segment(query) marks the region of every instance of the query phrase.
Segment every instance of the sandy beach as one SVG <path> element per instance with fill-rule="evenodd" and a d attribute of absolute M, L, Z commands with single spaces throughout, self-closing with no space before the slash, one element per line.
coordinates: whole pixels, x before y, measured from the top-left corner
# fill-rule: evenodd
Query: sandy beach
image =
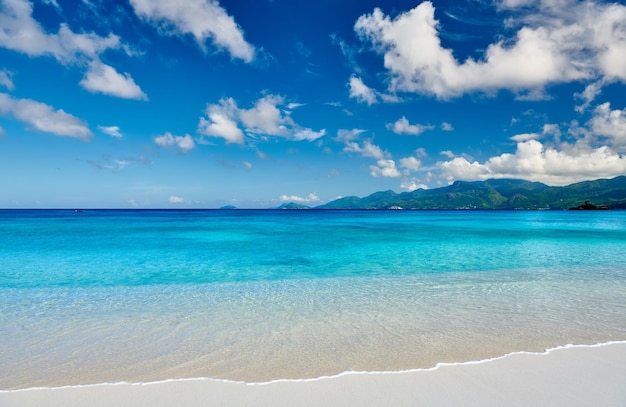
<path fill-rule="evenodd" d="M 337 376 L 306 380 L 277 381 L 251 384 L 207 379 L 189 379 L 136 384 L 122 383 L 53 388 L 40 388 L 0 392 L 0 405 L 5 407 L 54 406 L 169 406 L 173 405 L 200 406 L 378 406 L 386 405 L 401 406 L 427 405 L 432 406 L 607 406 L 624 407 L 626 403 L 626 341 L 593 346 L 566 346 L 539 353 L 517 353 L 486 361 L 439 365 L 434 368 L 402 372 L 370 373 L 349 372 Z"/>

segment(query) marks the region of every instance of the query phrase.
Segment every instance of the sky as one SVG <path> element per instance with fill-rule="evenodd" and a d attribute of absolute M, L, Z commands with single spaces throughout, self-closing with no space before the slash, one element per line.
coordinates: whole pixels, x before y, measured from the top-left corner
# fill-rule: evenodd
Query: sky
<path fill-rule="evenodd" d="M 445 0 L 439 1 L 305 0 L 125 0 L 0 0 L 0 208 L 217 208 L 228 205 L 244 208 L 268 208 L 291 202 L 315 206 L 349 195 L 364 196 L 380 190 L 408 191 L 441 187 L 457 181 L 514 178 L 559 185 L 626 174 L 626 5 L 622 2 L 555 0 Z"/>

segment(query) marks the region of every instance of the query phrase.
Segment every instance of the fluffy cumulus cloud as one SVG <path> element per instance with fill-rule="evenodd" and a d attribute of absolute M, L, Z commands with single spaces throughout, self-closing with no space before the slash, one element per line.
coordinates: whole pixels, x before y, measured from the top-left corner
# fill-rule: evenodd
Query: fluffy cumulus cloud
<path fill-rule="evenodd" d="M 359 139 L 360 135 L 366 131 L 362 129 L 355 128 L 350 130 L 344 129 L 339 129 L 335 138 L 336 141 L 343 143 L 345 143 Z"/>
<path fill-rule="evenodd" d="M 280 201 L 285 202 L 309 203 L 313 203 L 321 201 L 319 197 L 314 193 L 310 193 L 307 197 L 302 197 L 294 195 L 289 196 L 287 195 L 281 195 L 279 199 Z"/>
<path fill-rule="evenodd" d="M 518 1 L 500 3 L 514 12 L 506 22 L 507 26 L 516 29 L 514 37 L 502 39 L 488 46 L 480 60 L 469 58 L 461 63 L 454 57 L 453 51 L 442 46 L 433 4 L 427 1 L 392 19 L 377 8 L 370 14 L 361 16 L 353 28 L 363 40 L 372 44 L 377 52 L 384 55 L 384 64 L 390 75 L 390 90 L 428 94 L 445 99 L 475 91 L 490 92 L 505 89 L 524 94 L 526 98 L 543 97 L 542 89 L 549 84 L 602 78 L 626 81 L 626 18 L 626 6 L 618 4 L 600 4 L 570 0 L 560 1 L 558 7 L 552 6 L 554 2 L 544 1 L 532 1 L 534 8 L 523 8 L 523 12 L 515 13 Z"/>
<path fill-rule="evenodd" d="M 239 108 L 233 98 L 221 99 L 218 104 L 208 104 L 205 113 L 205 117 L 201 117 L 198 126 L 198 133 L 206 136 L 222 138 L 228 143 L 244 144 L 245 135 L 264 138 L 269 136 L 282 138 L 297 141 L 311 141 L 319 139 L 326 134 L 326 130 L 315 131 L 309 128 L 303 128 L 293 121 L 289 112 L 279 108 L 285 104 L 284 97 L 273 95 L 268 95 L 256 101 L 250 109 Z"/>
<path fill-rule="evenodd" d="M 411 156 L 412 157 L 408 157 L 400 159 L 400 166 L 405 169 L 406 174 L 407 173 L 413 172 L 419 170 L 422 164 L 420 160 L 415 157 Z"/>
<path fill-rule="evenodd" d="M 395 161 L 391 159 L 382 159 L 377 161 L 376 165 L 370 165 L 370 174 L 374 177 L 383 177 L 396 178 L 402 176 L 397 168 Z"/>
<path fill-rule="evenodd" d="M 74 33 L 65 22 L 61 24 L 57 33 L 47 33 L 37 21 L 32 17 L 33 7 L 32 3 L 25 0 L 3 1 L 0 5 L 0 46 L 9 49 L 34 57 L 43 56 L 51 56 L 64 65 L 80 64 L 89 63 L 89 69 L 86 76 L 80 83 L 87 90 L 125 98 L 145 99 L 145 95 L 139 88 L 129 74 L 120 75 L 113 67 L 102 64 L 99 60 L 99 56 L 107 50 L 124 48 L 118 36 L 111 34 L 105 37 L 100 36 L 94 33 Z"/>
<path fill-rule="evenodd" d="M 387 124 L 387 128 L 397 134 L 419 135 L 420 134 L 427 130 L 431 130 L 435 127 L 428 125 L 414 124 L 410 124 L 407 118 L 403 116 L 394 123 Z"/>
<path fill-rule="evenodd" d="M 227 50 L 233 58 L 237 58 L 249 63 L 254 60 L 255 48 L 244 39 L 243 32 L 235 21 L 216 0 L 190 0 L 183 2 L 178 2 L 167 0 L 131 0 L 131 4 L 135 12 L 139 17 L 157 24 L 167 33 L 184 34 L 192 34 L 202 50 L 206 51 L 205 41 L 211 40 L 216 47 Z"/>
<path fill-rule="evenodd" d="M 54 134 L 60 136 L 64 136 L 77 138 L 87 141 L 91 138 L 92 134 L 86 123 L 76 117 L 61 110 L 57 110 L 46 104 L 28 99 L 16 99 L 7 94 L 0 93 L 0 114 L 7 115 L 11 115 L 16 119 L 29 125 L 32 130 Z"/>
<path fill-rule="evenodd" d="M 406 179 L 408 180 L 403 180 L 400 185 L 401 188 L 406 191 L 410 192 L 414 191 L 418 189 L 428 189 L 428 186 L 422 183 L 418 183 L 417 180 L 413 179 Z"/>
<path fill-rule="evenodd" d="M 81 57 L 95 58 L 103 51 L 120 47 L 120 38 L 112 34 L 105 38 L 93 33 L 75 34 L 66 24 L 62 24 L 56 34 L 47 34 L 32 16 L 33 6 L 31 2 L 24 0 L 3 1 L 0 10 L 0 46 L 32 56 L 38 56 L 47 55 L 52 56 L 64 64 L 76 62 Z"/>
<path fill-rule="evenodd" d="M 551 185 L 565 185 L 589 179 L 614 177 L 626 173 L 626 110 L 612 110 L 608 102 L 595 107 L 589 120 L 583 127 L 574 121 L 567 132 L 571 138 L 569 142 L 561 142 L 562 130 L 557 124 L 545 124 L 540 132 L 518 134 L 510 138 L 516 145 L 516 151 L 492 157 L 481 163 L 464 156 L 456 156 L 450 151 L 441 152 L 450 159 L 436 163 L 442 176 L 450 182 L 457 179 L 468 180 L 482 180 L 490 178 L 514 178 L 538 181 Z"/>
<path fill-rule="evenodd" d="M 293 127 L 293 122 L 290 116 L 284 115 L 277 106 L 284 104 L 284 100 L 281 96 L 269 95 L 256 101 L 255 106 L 249 109 L 238 109 L 239 118 L 249 133 L 278 136 L 285 136 L 289 134 L 289 127 Z"/>
<path fill-rule="evenodd" d="M 443 176 L 447 178 L 450 182 L 457 179 L 466 180 L 482 180 L 492 178 L 510 178 L 523 179 L 542 182 L 551 185 L 565 185 L 593 178 L 612 177 L 626 173 L 626 158 L 606 146 L 593 148 L 583 143 L 561 145 L 559 149 L 555 147 L 546 145 L 534 139 L 518 142 L 516 152 L 512 154 L 508 153 L 493 157 L 482 163 L 475 161 L 471 162 L 463 157 L 456 157 L 449 161 L 439 162 L 437 165 Z"/>
<path fill-rule="evenodd" d="M 589 127 L 593 135 L 597 137 L 602 137 L 607 144 L 618 151 L 626 152 L 626 109 L 622 110 L 611 110 L 610 103 L 607 102 L 596 107 L 592 118 L 589 123 Z"/>
<path fill-rule="evenodd" d="M 364 157 L 368 157 L 373 158 L 378 160 L 382 160 L 388 157 L 388 154 L 383 151 L 379 146 L 374 144 L 370 140 L 366 140 L 361 143 L 357 141 L 347 141 L 343 149 L 344 152 L 355 153 L 361 154 Z"/>
<path fill-rule="evenodd" d="M 184 203 L 184 198 L 172 195 L 172 196 L 169 197 L 168 200 L 169 203 L 178 204 Z"/>
<path fill-rule="evenodd" d="M 355 99 L 360 103 L 365 103 L 371 106 L 371 105 L 379 102 L 380 100 L 386 103 L 398 103 L 402 101 L 397 95 L 393 94 L 379 92 L 365 85 L 361 78 L 354 75 L 352 75 L 348 83 L 349 93 L 349 97 Z"/>
<path fill-rule="evenodd" d="M 81 80 L 80 85 L 87 90 L 94 93 L 100 93 L 121 98 L 147 100 L 147 96 L 128 73 L 120 74 L 111 66 L 95 61 L 90 66 L 84 78 Z"/>
<path fill-rule="evenodd" d="M 355 153 L 359 154 L 363 157 L 376 159 L 375 165 L 370 165 L 370 175 L 376 178 L 383 177 L 396 178 L 402 176 L 396 165 L 390 153 L 382 149 L 377 145 L 373 144 L 371 140 L 367 139 L 360 141 L 357 137 L 364 131 L 357 129 L 351 131 L 345 130 L 341 130 L 335 140 L 342 142 L 344 146 L 342 151 L 348 153 Z"/>
<path fill-rule="evenodd" d="M 377 95 L 375 91 L 363 83 L 362 79 L 353 75 L 350 79 L 348 84 L 349 90 L 349 96 L 353 98 L 362 103 L 366 103 L 370 105 L 377 103 Z"/>
<path fill-rule="evenodd" d="M 539 138 L 541 135 L 537 133 L 524 133 L 522 134 L 518 134 L 514 136 L 511 137 L 511 140 L 518 142 L 522 142 L 530 140 Z"/>
<path fill-rule="evenodd" d="M 232 98 L 220 100 L 219 104 L 211 104 L 206 107 L 206 118 L 201 116 L 198 128 L 198 132 L 206 136 L 222 138 L 228 143 L 244 144 L 244 133 L 238 126 L 238 120 L 237 115 L 238 109 L 236 103 Z"/>
<path fill-rule="evenodd" d="M 180 153 L 185 154 L 192 150 L 196 147 L 195 143 L 193 139 L 190 135 L 180 136 L 175 136 L 168 132 L 160 136 L 154 137 L 154 142 L 159 146 L 165 148 L 176 148 Z"/>

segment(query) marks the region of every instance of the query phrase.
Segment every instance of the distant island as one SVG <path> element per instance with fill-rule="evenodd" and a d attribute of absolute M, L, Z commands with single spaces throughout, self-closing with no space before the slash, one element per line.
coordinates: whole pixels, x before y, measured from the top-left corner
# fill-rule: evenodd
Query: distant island
<path fill-rule="evenodd" d="M 421 209 L 514 209 L 535 210 L 558 209 L 626 209 L 626 176 L 619 176 L 615 178 L 581 182 L 561 187 L 552 187 L 539 182 L 510 179 L 494 179 L 473 182 L 457 181 L 448 186 L 426 190 L 420 189 L 411 192 L 397 193 L 392 190 L 377 192 L 363 198 L 352 196 L 341 198 L 313 208 L 298 204 L 290 203 L 282 205 L 281 209 Z"/>

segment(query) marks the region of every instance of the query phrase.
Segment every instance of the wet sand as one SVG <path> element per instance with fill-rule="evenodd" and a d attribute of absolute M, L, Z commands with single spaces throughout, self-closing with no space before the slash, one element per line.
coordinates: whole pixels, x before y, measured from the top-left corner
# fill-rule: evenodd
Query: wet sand
<path fill-rule="evenodd" d="M 626 403 L 626 341 L 590 346 L 564 346 L 542 353 L 516 353 L 490 360 L 452 364 L 440 364 L 434 368 L 399 372 L 350 372 L 335 376 L 306 380 L 275 381 L 264 383 L 247 383 L 206 379 L 187 379 L 135 384 L 123 383 L 0 391 L 0 405 L 5 407 L 56 406 L 118 406 L 153 407 L 174 405 L 197 406 L 379 406 L 387 405 L 400 406 L 426 405 L 431 406 L 550 406 L 554 407 L 599 406 L 624 407 Z"/>

